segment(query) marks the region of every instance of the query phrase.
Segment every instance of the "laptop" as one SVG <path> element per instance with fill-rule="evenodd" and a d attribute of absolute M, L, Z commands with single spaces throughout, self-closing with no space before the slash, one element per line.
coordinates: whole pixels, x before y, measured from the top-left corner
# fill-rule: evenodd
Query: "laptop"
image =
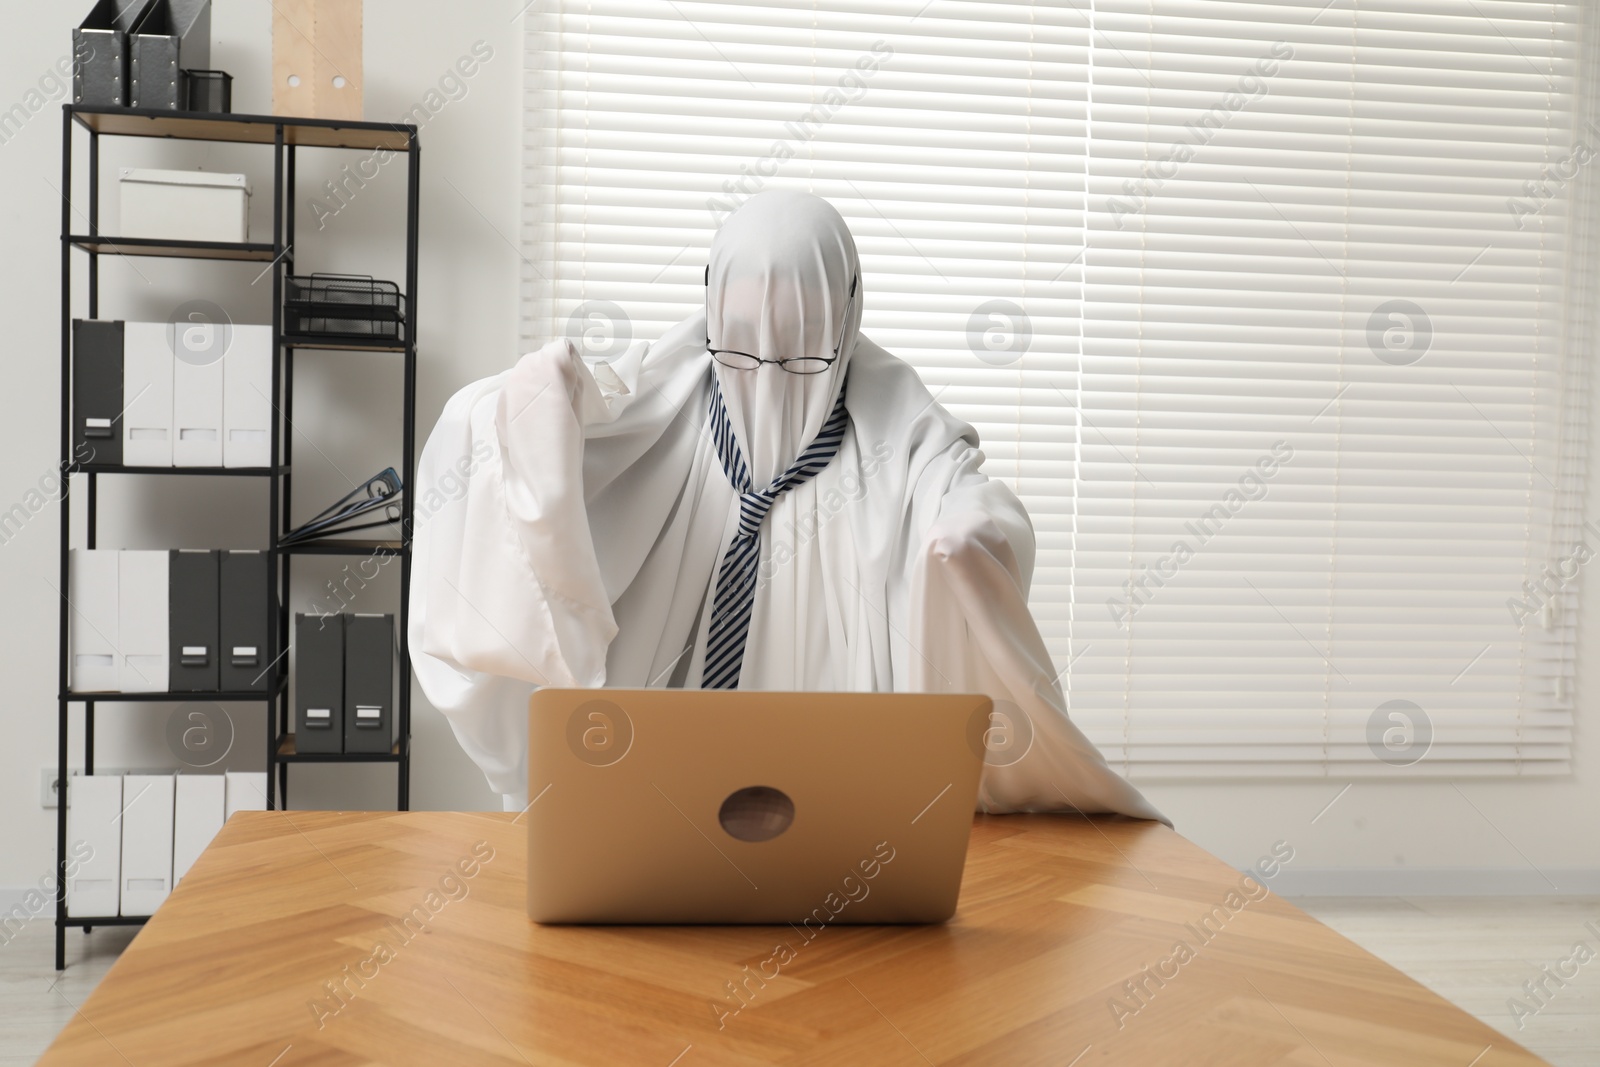
<path fill-rule="evenodd" d="M 543 688 L 530 698 L 527 912 L 534 922 L 626 924 L 792 924 L 810 930 L 831 924 L 943 923 L 955 910 L 974 812 L 992 701 L 983 695 Z"/>

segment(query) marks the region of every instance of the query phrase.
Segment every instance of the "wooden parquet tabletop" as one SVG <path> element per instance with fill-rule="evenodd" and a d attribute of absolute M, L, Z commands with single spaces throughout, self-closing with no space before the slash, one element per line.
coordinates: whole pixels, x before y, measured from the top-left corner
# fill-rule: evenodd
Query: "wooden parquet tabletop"
<path fill-rule="evenodd" d="M 297 1067 L 369 1064 L 540 1065 L 1072 1065 L 1506 1067 L 1544 1062 L 1318 922 L 1165 827 L 1119 818 L 976 816 L 958 913 L 949 924 L 931 927 L 543 927 L 524 916 L 525 829 L 508 813 L 246 812 L 235 815 L 48 1050 L 41 1064 Z"/>

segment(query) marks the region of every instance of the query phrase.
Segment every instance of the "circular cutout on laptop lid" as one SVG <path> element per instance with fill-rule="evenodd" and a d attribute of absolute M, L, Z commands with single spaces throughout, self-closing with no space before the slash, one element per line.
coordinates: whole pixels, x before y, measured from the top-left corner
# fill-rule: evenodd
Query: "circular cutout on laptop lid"
<path fill-rule="evenodd" d="M 760 842 L 773 839 L 788 829 L 794 818 L 794 805 L 789 796 L 777 789 L 765 786 L 752 786 L 735 791 L 724 800 L 719 811 L 719 823 L 730 836 L 746 842 Z"/>

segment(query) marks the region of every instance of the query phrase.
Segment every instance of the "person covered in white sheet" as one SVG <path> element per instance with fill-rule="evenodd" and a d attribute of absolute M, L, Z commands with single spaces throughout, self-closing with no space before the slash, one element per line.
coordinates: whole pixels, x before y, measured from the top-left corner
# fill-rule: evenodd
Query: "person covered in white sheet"
<path fill-rule="evenodd" d="M 649 343 L 637 341 L 612 362 L 587 364 L 570 340 L 553 340 L 499 375 L 469 385 L 449 400 L 420 458 L 408 640 L 420 685 L 511 811 L 526 805 L 526 700 L 535 687 L 672 686 L 782 690 L 984 692 L 1003 710 L 1006 756 L 986 763 L 979 794 L 979 810 L 1110 812 L 1166 820 L 1108 764 L 1069 719 L 1057 675 L 1027 604 L 1035 541 L 1028 516 L 1010 489 L 984 476 L 976 432 L 937 404 L 912 368 L 858 332 L 868 288 L 845 220 L 821 198 L 790 190 L 755 194 L 725 221 L 711 243 L 704 308 Z"/>

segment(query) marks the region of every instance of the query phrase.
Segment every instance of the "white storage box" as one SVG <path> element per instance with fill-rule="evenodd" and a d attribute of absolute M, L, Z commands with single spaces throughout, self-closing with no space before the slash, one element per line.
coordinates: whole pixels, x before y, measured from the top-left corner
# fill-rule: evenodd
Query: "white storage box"
<path fill-rule="evenodd" d="M 147 916 L 153 914 L 170 893 L 172 889 L 175 775 L 129 775 L 124 777 L 121 815 L 121 869 L 120 914 L 124 916 Z"/>
<path fill-rule="evenodd" d="M 245 175 L 202 172 L 122 168 L 119 173 L 121 197 L 121 237 L 240 243 L 247 242 L 250 188 Z"/>
<path fill-rule="evenodd" d="M 222 774 L 180 774 L 175 777 L 172 871 L 174 889 L 223 825 L 225 812 L 225 780 Z"/>
<path fill-rule="evenodd" d="M 119 913 L 120 867 L 122 827 L 123 780 L 121 776 L 95 775 L 73 775 L 67 780 L 68 828 L 69 858 L 62 857 L 67 866 L 67 912 L 69 916 L 111 917 Z"/>
<path fill-rule="evenodd" d="M 225 772 L 225 818 L 230 818 L 235 812 L 245 810 L 265 810 L 265 796 L 267 781 L 266 772 Z"/>

